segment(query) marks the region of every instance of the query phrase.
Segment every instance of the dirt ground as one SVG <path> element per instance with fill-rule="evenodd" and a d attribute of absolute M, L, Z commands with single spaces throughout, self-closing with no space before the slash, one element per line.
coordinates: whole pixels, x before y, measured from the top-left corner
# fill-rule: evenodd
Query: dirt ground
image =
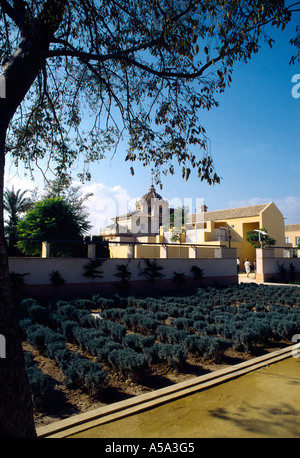
<path fill-rule="evenodd" d="M 36 427 L 40 427 L 63 419 L 81 413 L 89 411 L 135 396 L 187 380 L 204 374 L 213 371 L 250 359 L 267 351 L 274 351 L 278 348 L 263 349 L 259 349 L 258 354 L 252 355 L 236 352 L 232 350 L 227 350 L 219 362 L 205 360 L 198 358 L 188 358 L 185 367 L 180 372 L 165 366 L 152 366 L 150 373 L 146 374 L 140 384 L 127 380 L 103 365 L 108 375 L 102 394 L 98 399 L 94 399 L 80 390 L 75 390 L 67 389 L 64 384 L 64 377 L 58 365 L 52 360 L 46 357 L 41 354 L 27 343 L 23 341 L 23 349 L 27 351 L 31 351 L 39 368 L 47 377 L 46 395 L 42 406 L 35 410 L 34 414 Z M 81 351 L 72 345 L 68 345 L 70 350 Z"/>

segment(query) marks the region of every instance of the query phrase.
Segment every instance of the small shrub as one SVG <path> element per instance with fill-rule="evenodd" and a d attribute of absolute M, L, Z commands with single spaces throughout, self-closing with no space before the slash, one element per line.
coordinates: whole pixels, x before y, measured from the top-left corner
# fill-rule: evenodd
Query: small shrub
<path fill-rule="evenodd" d="M 96 260 L 91 260 L 88 264 L 84 265 L 85 272 L 84 272 L 83 276 L 90 278 L 103 278 L 103 271 L 98 270 L 98 269 L 102 264 L 104 260 L 100 259 L 94 259 Z"/>
<path fill-rule="evenodd" d="M 186 280 L 186 276 L 184 272 L 174 272 L 172 280 L 178 285 L 180 285 L 184 284 Z"/>
<path fill-rule="evenodd" d="M 159 344 L 157 347 L 157 353 L 158 357 L 161 362 L 170 366 L 176 369 L 182 369 L 186 361 L 187 355 L 187 350 L 180 345 L 164 344 Z"/>
<path fill-rule="evenodd" d="M 126 378 L 133 379 L 137 381 L 141 379 L 145 372 L 148 367 L 148 365 L 146 357 L 130 348 L 124 349 L 113 350 L 108 357 L 109 362 L 113 368 L 115 370 L 121 374 Z"/>
<path fill-rule="evenodd" d="M 58 270 L 57 270 L 50 273 L 50 279 L 51 283 L 55 286 L 57 286 L 61 285 L 65 283 L 65 281 Z"/>
<path fill-rule="evenodd" d="M 89 310 L 93 309 L 94 305 L 94 303 L 92 300 L 84 299 L 75 299 L 77 300 L 72 300 L 71 303 L 73 305 L 78 309 L 85 309 Z"/>
<path fill-rule="evenodd" d="M 95 308 L 99 308 L 103 310 L 110 308 L 114 308 L 116 305 L 114 300 L 112 299 L 110 299 L 104 298 L 98 295 L 94 295 L 92 298 L 93 306 Z"/>
<path fill-rule="evenodd" d="M 101 393 L 103 389 L 103 385 L 107 377 L 107 373 L 103 369 L 100 363 L 93 362 L 89 360 L 78 354 L 72 354 L 74 355 L 68 359 L 67 364 L 62 364 L 62 369 L 64 373 L 66 378 L 65 383 L 68 388 L 80 389 L 86 392 L 93 397 L 98 397 Z"/>
<path fill-rule="evenodd" d="M 161 272 L 163 269 L 163 267 L 158 265 L 156 261 L 148 259 L 144 259 L 144 261 L 146 265 L 142 271 L 139 275 L 145 276 L 149 281 L 153 282 L 155 279 L 164 277 L 164 276 Z"/>
<path fill-rule="evenodd" d="M 186 331 L 182 330 L 178 330 L 166 325 L 161 325 L 157 327 L 156 331 L 156 335 L 157 339 L 164 343 L 175 344 L 181 344 L 184 340 L 188 334 Z"/>
<path fill-rule="evenodd" d="M 178 318 L 172 321 L 172 326 L 180 330 L 183 329 L 188 329 L 192 327 L 194 323 L 192 319 L 186 318 Z"/>
<path fill-rule="evenodd" d="M 193 267 L 192 265 L 191 271 L 195 280 L 198 281 L 202 281 L 202 280 L 204 276 L 204 271 L 203 269 L 199 267 L 194 265 Z"/>
<path fill-rule="evenodd" d="M 148 348 L 154 345 L 155 339 L 153 336 L 149 336 L 145 337 L 139 334 L 129 334 L 124 336 L 122 343 L 125 348 L 131 348 L 136 351 L 139 352 L 143 352 L 145 348 Z"/>
<path fill-rule="evenodd" d="M 38 323 L 46 325 L 49 321 L 49 312 L 46 308 L 34 303 L 33 304 L 28 306 L 27 308 L 27 312 L 32 319 Z"/>
<path fill-rule="evenodd" d="M 116 265 L 117 273 L 113 275 L 117 276 L 116 277 L 120 278 L 122 285 L 127 286 L 129 285 L 129 281 L 131 277 L 131 273 L 128 269 L 128 265 L 126 264 Z"/>
<path fill-rule="evenodd" d="M 40 409 L 43 407 L 45 400 L 46 388 L 47 384 L 45 375 L 34 365 L 29 366 L 31 367 L 26 368 L 26 371 L 29 383 L 31 396 L 34 408 Z"/>
<path fill-rule="evenodd" d="M 46 389 L 47 388 L 46 377 L 37 366 L 36 362 L 34 360 L 32 353 L 25 351 L 24 354 L 25 363 L 26 371 L 29 383 L 31 396 L 34 408 L 41 409 L 43 406 L 45 401 Z"/>
<path fill-rule="evenodd" d="M 124 315 L 126 312 L 125 310 L 117 308 L 109 308 L 111 309 L 106 309 L 101 313 L 101 317 L 104 319 L 116 321 L 122 321 L 122 319 Z"/>

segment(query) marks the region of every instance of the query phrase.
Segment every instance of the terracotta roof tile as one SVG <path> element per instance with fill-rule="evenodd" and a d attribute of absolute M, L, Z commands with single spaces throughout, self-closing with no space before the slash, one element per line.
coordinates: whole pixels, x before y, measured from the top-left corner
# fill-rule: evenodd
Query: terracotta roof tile
<path fill-rule="evenodd" d="M 289 225 L 285 225 L 285 231 L 300 231 L 300 224 L 287 224 Z"/>
<path fill-rule="evenodd" d="M 213 211 L 204 212 L 204 221 L 214 221 L 246 217 L 257 216 L 270 204 L 264 204 L 242 207 Z M 193 213 L 193 218 L 195 215 Z"/>

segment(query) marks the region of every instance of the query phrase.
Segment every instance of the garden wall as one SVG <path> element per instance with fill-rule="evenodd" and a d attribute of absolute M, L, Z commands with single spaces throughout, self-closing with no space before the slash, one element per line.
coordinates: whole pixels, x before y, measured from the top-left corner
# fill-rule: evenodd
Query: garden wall
<path fill-rule="evenodd" d="M 90 276 L 86 276 L 87 271 L 85 268 L 92 260 L 79 258 L 19 258 L 15 257 L 9 258 L 9 270 L 18 274 L 29 274 L 24 276 L 25 285 L 21 288 L 35 297 L 45 295 L 49 297 L 60 296 L 58 297 L 85 295 L 98 293 L 113 294 L 117 292 L 127 294 L 151 294 L 173 292 L 178 289 L 183 290 L 193 289 L 202 284 L 224 286 L 238 283 L 236 264 L 236 258 L 232 256 L 228 258 L 190 259 L 160 259 L 153 261 L 162 269 L 157 271 L 161 276 L 152 281 L 145 275 L 146 261 L 142 259 L 113 259 L 109 258 L 101 260 L 101 265 L 88 272 Z M 129 280 L 129 285 L 122 282 L 120 277 L 116 276 L 120 265 L 126 265 L 128 270 L 131 274 Z M 60 285 L 52 285 L 50 274 L 57 270 L 66 283 Z M 203 270 L 203 279 L 195 279 L 191 270 L 194 265 Z M 234 255 L 234 249 L 230 252 Z M 225 254 L 229 257 L 229 252 Z"/>
<path fill-rule="evenodd" d="M 292 281 L 300 279 L 300 258 L 290 257 L 277 257 L 275 249 L 271 248 L 266 249 L 257 249 L 256 252 L 257 265 L 256 280 L 259 282 L 265 282 L 278 281 L 283 283 Z"/>

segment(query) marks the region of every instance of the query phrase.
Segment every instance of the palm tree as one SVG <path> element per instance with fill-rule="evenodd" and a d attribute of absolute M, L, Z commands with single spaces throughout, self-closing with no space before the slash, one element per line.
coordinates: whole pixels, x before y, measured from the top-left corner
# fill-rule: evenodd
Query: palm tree
<path fill-rule="evenodd" d="M 24 195 L 28 192 L 27 190 L 23 191 L 19 189 L 15 192 L 13 185 L 11 190 L 6 189 L 4 193 L 4 210 L 8 213 L 8 218 L 5 222 L 5 233 L 9 240 L 9 246 L 11 246 L 13 242 L 17 237 L 17 224 L 20 220 L 20 216 L 32 207 L 32 201 Z"/>

